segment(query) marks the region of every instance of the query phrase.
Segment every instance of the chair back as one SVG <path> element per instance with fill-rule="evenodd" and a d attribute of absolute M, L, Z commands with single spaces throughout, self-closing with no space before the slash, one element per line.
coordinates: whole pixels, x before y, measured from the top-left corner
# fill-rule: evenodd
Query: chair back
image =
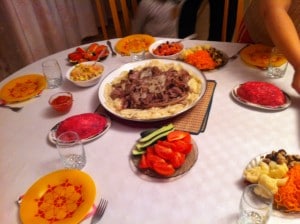
<path fill-rule="evenodd" d="M 235 24 L 235 26 L 232 41 L 232 42 L 236 42 L 238 41 L 239 33 L 242 30 L 244 15 L 247 9 L 251 2 L 251 0 L 237 0 Z M 224 0 L 224 10 L 223 17 L 222 32 L 222 36 L 221 40 L 224 41 L 226 41 L 227 33 L 228 22 L 229 14 L 229 8 L 230 0 Z"/>
<path fill-rule="evenodd" d="M 112 17 L 115 31 L 117 37 L 119 38 L 124 36 L 130 34 L 131 28 L 131 20 L 137 9 L 137 0 L 109 0 L 108 2 Z M 106 25 L 107 12 L 105 12 L 106 7 L 104 6 L 107 6 L 103 0 L 95 0 L 96 4 L 97 11 L 100 24 L 104 39 L 109 39 L 107 30 Z M 122 15 L 121 19 L 120 20 L 120 15 Z M 122 30 L 122 27 L 126 29 Z"/>
<path fill-rule="evenodd" d="M 131 30 L 131 20 L 137 9 L 137 0 L 109 0 L 109 5 L 111 10 L 116 36 L 119 38 L 127 35 L 130 34 Z M 120 20 L 119 16 L 118 3 L 120 3 L 121 7 L 121 12 L 123 19 L 125 30 L 122 30 L 122 20 Z"/>

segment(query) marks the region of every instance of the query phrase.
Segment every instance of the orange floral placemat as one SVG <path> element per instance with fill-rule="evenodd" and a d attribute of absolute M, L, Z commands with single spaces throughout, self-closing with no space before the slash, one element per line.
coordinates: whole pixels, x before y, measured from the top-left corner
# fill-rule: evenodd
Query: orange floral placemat
<path fill-rule="evenodd" d="M 208 119 L 214 91 L 217 83 L 213 80 L 207 80 L 207 88 L 201 100 L 192 108 L 184 113 L 177 116 L 163 121 L 151 122 L 142 122 L 128 121 L 114 116 L 110 114 L 107 115 L 111 117 L 111 119 L 131 126 L 147 128 L 159 127 L 165 124 L 169 123 L 173 123 L 176 129 L 190 132 L 192 134 L 198 134 L 205 131 Z M 97 108 L 95 112 L 100 113 L 108 113 L 100 104 Z"/>

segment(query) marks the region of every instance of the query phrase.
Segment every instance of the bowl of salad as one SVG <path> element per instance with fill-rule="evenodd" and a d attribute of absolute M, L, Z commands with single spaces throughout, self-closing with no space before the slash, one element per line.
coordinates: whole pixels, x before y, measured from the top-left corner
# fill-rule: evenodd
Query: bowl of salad
<path fill-rule="evenodd" d="M 102 76 L 104 69 L 104 67 L 102 63 L 94 61 L 88 61 L 90 62 L 85 62 L 79 63 L 73 66 L 67 71 L 66 78 L 73 83 L 78 86 L 83 87 L 89 87 L 97 84 Z"/>
<path fill-rule="evenodd" d="M 150 53 L 153 57 L 163 59 L 177 59 L 184 48 L 184 46 L 180 41 L 168 40 L 159 40 L 150 45 L 149 50 Z"/>

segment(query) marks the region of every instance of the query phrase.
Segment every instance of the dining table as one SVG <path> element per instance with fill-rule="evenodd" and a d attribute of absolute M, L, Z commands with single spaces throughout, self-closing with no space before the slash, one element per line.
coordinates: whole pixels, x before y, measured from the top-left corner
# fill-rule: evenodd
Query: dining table
<path fill-rule="evenodd" d="M 245 185 L 243 172 L 249 161 L 261 154 L 269 153 L 275 150 L 284 149 L 291 154 L 299 154 L 300 124 L 300 99 L 297 93 L 291 86 L 294 70 L 289 63 L 285 76 L 277 79 L 266 78 L 267 71 L 245 64 L 240 57 L 230 59 L 246 44 L 200 40 L 183 40 L 184 48 L 200 45 L 210 45 L 227 54 L 230 60 L 225 65 L 217 69 L 203 72 L 204 77 L 216 84 L 211 101 L 205 129 L 198 133 L 191 133 L 198 150 L 197 159 L 189 171 L 176 178 L 145 178 L 133 169 L 131 162 L 131 152 L 142 131 L 152 126 L 150 122 L 129 122 L 111 117 L 111 126 L 105 134 L 94 140 L 84 144 L 87 162 L 82 171 L 88 174 L 94 182 L 96 187 L 95 206 L 103 197 L 109 202 L 100 223 L 145 224 L 185 223 L 194 224 L 226 224 L 237 223 L 240 199 Z M 56 59 L 59 63 L 64 77 L 63 84 L 55 89 L 44 89 L 40 95 L 25 102 L 21 111 L 15 112 L 7 108 L 0 108 L 0 173 L 3 192 L 0 202 L 0 223 L 21 223 L 18 199 L 40 178 L 54 171 L 63 169 L 56 146 L 49 139 L 49 132 L 55 124 L 73 115 L 95 112 L 100 104 L 98 91 L 101 81 L 96 85 L 84 88 L 75 85 L 65 78 L 65 74 L 71 65 L 68 60 L 68 54 L 74 51 L 75 47 L 48 56 L 26 66 L 12 74 L 0 83 L 0 88 L 12 79 L 27 74 L 42 74 L 42 62 L 48 59 Z M 247 81 L 265 81 L 277 86 L 290 96 L 291 104 L 288 108 L 276 111 L 250 107 L 233 100 L 231 92 L 236 86 Z M 51 95 L 61 91 L 70 91 L 73 95 L 73 105 L 70 111 L 64 114 L 55 112 L 49 105 L 48 101 Z M 131 57 L 120 55 L 114 56 L 110 53 L 102 62 L 104 69 L 102 76 L 105 77 L 123 65 L 131 62 Z M 273 211 L 268 224 L 288 224 L 299 223 L 299 215 Z M 80 222 L 86 224 L 91 222 L 90 216 Z M 119 38 L 110 40 L 114 47 Z M 97 41 L 97 43 L 106 45 L 106 41 Z M 146 58 L 152 58 L 151 54 L 146 54 Z M 79 47 L 88 47 L 87 43 Z"/>

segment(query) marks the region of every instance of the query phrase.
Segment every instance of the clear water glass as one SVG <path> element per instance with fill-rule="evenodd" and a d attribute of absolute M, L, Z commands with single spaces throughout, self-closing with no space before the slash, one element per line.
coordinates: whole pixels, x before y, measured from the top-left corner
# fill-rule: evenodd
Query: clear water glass
<path fill-rule="evenodd" d="M 56 140 L 56 145 L 62 162 L 64 167 L 70 169 L 81 169 L 85 166 L 86 162 L 86 158 L 84 146 L 80 139 L 80 138 L 76 132 L 71 131 L 67 131 L 58 136 Z"/>
<path fill-rule="evenodd" d="M 278 48 L 274 47 L 271 52 L 271 54 L 267 70 L 267 77 L 270 78 L 282 78 L 285 74 L 288 64 L 288 63 L 284 55 L 280 52 Z M 279 60 L 283 62 L 279 64 Z"/>
<path fill-rule="evenodd" d="M 240 212 L 239 217 L 238 224 L 266 224 L 272 212 L 273 200 L 273 193 L 263 186 L 258 184 L 252 184 L 247 186 L 243 192 L 242 197 L 240 201 Z"/>
<path fill-rule="evenodd" d="M 144 60 L 145 58 L 145 51 L 143 50 L 144 51 L 136 52 L 130 52 L 131 60 L 132 62 Z"/>
<path fill-rule="evenodd" d="M 47 88 L 49 89 L 53 89 L 59 87 L 62 83 L 63 79 L 61 69 L 57 60 L 53 59 L 49 59 L 51 60 L 44 61 L 42 64 L 43 73 L 47 81 Z"/>

